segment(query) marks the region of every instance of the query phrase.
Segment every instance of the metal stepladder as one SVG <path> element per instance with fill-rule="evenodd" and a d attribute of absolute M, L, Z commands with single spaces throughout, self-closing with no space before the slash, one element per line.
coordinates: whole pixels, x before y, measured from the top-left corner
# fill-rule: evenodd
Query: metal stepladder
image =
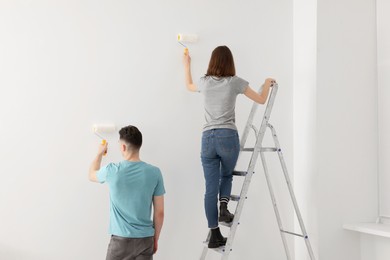
<path fill-rule="evenodd" d="M 242 187 L 240 195 L 231 195 L 231 201 L 237 201 L 237 205 L 234 216 L 233 222 L 228 224 L 220 222 L 221 225 L 230 227 L 229 235 L 225 246 L 213 249 L 206 247 L 210 237 L 210 231 L 207 237 L 200 259 L 205 260 L 207 255 L 208 250 L 212 250 L 216 251 L 222 255 L 221 260 L 227 260 L 231 251 L 236 231 L 239 224 L 240 218 L 247 195 L 252 176 L 253 175 L 257 160 L 260 155 L 273 206 L 281 236 L 286 254 L 287 260 L 292 260 L 286 238 L 286 234 L 302 237 L 304 240 L 311 260 L 315 260 L 314 254 L 306 230 L 296 199 L 290 180 L 278 139 L 275 128 L 269 122 L 270 116 L 278 89 L 278 84 L 274 83 L 272 89 L 261 124 L 259 131 L 253 124 L 253 120 L 257 110 L 258 104 L 254 102 L 240 142 L 240 152 L 252 152 L 249 164 L 247 171 L 234 171 L 232 176 L 240 176 L 245 178 Z M 278 209 L 267 166 L 264 153 L 267 152 L 276 152 L 278 155 L 290 195 L 301 230 L 302 234 L 288 231 L 283 228 L 281 217 Z M 275 147 L 263 147 L 262 144 L 267 128 L 271 131 Z M 256 141 L 254 148 L 244 148 L 251 128 L 255 131 Z"/>

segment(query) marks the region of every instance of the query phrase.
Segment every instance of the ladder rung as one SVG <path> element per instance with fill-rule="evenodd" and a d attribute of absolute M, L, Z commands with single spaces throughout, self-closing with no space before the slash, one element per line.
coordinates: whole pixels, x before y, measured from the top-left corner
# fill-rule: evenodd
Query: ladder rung
<path fill-rule="evenodd" d="M 261 147 L 261 152 L 274 152 L 278 151 L 278 149 L 274 147 L 263 147 L 262 149 Z"/>
<path fill-rule="evenodd" d="M 208 241 L 204 241 L 203 243 L 205 247 L 206 247 L 210 250 L 213 250 L 218 253 L 222 253 L 221 254 L 225 252 L 225 246 L 223 246 L 216 248 L 208 248 Z"/>
<path fill-rule="evenodd" d="M 278 149 L 274 147 L 262 147 L 260 151 L 263 152 L 274 152 L 278 151 Z M 249 152 L 253 152 L 254 150 L 254 148 L 244 148 L 240 151 Z"/>
<path fill-rule="evenodd" d="M 218 253 L 222 253 L 221 254 L 225 252 L 225 246 L 222 246 L 217 248 L 213 248 L 211 249 Z"/>
<path fill-rule="evenodd" d="M 245 171 L 233 171 L 232 175 L 237 176 L 246 176 L 247 174 L 247 172 Z"/>
<path fill-rule="evenodd" d="M 227 227 L 231 227 L 233 223 L 233 221 L 229 223 L 223 222 L 219 222 L 219 224 Z"/>
<path fill-rule="evenodd" d="M 303 238 L 307 238 L 305 236 L 300 234 L 288 231 L 282 230 L 280 230 L 281 232 L 286 233 L 292 235 L 298 236 Z"/>
<path fill-rule="evenodd" d="M 240 200 L 240 196 L 238 195 L 231 195 L 230 198 L 232 201 L 239 201 Z"/>

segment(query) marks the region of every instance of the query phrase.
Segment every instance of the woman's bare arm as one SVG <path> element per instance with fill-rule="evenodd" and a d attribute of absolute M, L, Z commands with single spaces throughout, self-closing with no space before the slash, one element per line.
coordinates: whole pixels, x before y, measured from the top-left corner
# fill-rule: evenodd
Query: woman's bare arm
<path fill-rule="evenodd" d="M 261 93 L 258 93 L 253 90 L 250 86 L 247 87 L 244 93 L 245 96 L 257 103 L 261 104 L 265 104 L 268 98 L 270 88 L 275 81 L 275 80 L 271 78 L 267 78 L 269 79 L 266 79 L 264 85 L 263 83 L 263 88 Z"/>
<path fill-rule="evenodd" d="M 191 58 L 189 54 L 188 50 L 185 50 L 183 57 L 183 61 L 185 73 L 185 81 L 187 89 L 192 92 L 196 92 L 197 91 L 197 87 L 193 82 L 191 72 Z"/>

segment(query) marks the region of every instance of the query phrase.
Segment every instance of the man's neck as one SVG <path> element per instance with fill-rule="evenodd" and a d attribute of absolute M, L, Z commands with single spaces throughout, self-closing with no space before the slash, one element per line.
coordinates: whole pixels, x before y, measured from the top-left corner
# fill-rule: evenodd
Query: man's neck
<path fill-rule="evenodd" d="M 126 153 L 128 154 L 124 154 L 124 156 L 123 156 L 125 160 L 132 162 L 137 162 L 141 161 L 140 158 L 139 153 Z"/>

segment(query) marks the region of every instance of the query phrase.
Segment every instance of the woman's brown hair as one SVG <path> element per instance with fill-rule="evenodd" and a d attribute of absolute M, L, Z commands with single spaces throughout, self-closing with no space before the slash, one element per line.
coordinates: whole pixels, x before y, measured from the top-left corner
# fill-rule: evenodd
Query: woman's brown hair
<path fill-rule="evenodd" d="M 230 50 L 227 46 L 219 46 L 213 50 L 210 60 L 206 76 L 227 77 L 231 76 L 235 76 L 235 69 L 233 56 L 231 51 Z"/>

